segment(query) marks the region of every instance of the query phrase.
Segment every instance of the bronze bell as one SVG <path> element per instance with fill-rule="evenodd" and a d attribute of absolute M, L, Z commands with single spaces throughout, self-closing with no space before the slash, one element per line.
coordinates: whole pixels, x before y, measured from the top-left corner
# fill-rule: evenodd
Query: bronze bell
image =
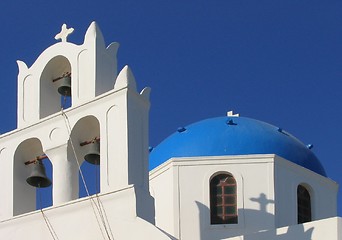
<path fill-rule="evenodd" d="M 85 156 L 84 157 L 85 160 L 90 163 L 95 165 L 99 165 L 100 163 L 100 142 L 98 141 L 93 141 L 83 147 L 85 147 L 87 148 L 87 152 Z"/>
<path fill-rule="evenodd" d="M 30 176 L 26 179 L 26 181 L 30 186 L 41 188 L 48 187 L 51 185 L 51 181 L 46 175 L 45 167 L 42 162 L 38 160 L 38 161 L 35 162 L 30 164 L 29 165 L 31 172 Z"/>
<path fill-rule="evenodd" d="M 62 78 L 58 80 L 60 85 L 59 84 L 58 91 L 62 96 L 71 96 L 71 76 L 69 75 L 65 76 L 62 77 Z"/>

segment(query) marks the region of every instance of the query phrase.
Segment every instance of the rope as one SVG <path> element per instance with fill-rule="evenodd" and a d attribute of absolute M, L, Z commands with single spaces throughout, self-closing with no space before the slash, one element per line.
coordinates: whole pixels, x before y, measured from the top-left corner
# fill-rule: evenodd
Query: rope
<path fill-rule="evenodd" d="M 40 187 L 38 186 L 39 203 L 38 204 L 44 220 L 47 227 L 51 235 L 54 240 L 59 240 L 59 239 L 56 233 L 53 228 L 53 227 L 48 218 L 45 214 L 42 208 L 42 204 L 41 195 Z"/>
<path fill-rule="evenodd" d="M 114 240 L 113 232 L 112 232 L 109 222 L 105 209 L 101 200 L 98 195 L 97 193 L 96 196 L 100 209 L 104 210 L 103 211 L 102 217 L 104 226 L 106 226 L 106 223 L 108 224 L 109 230 L 113 240 Z M 106 222 L 105 224 L 104 219 Z M 107 234 L 108 236 L 108 231 Z M 109 238 L 110 240 L 110 237 Z"/>
<path fill-rule="evenodd" d="M 96 197 L 100 211 L 101 217 L 104 225 L 105 227 L 107 222 L 112 239 L 114 239 L 114 237 L 110 226 L 106 212 L 102 202 L 100 198 L 97 193 L 96 193 Z M 99 177 L 99 172 L 100 170 L 99 165 L 96 165 L 95 168 L 95 176 L 96 192 L 99 192 L 100 192 L 99 185 L 99 181 L 98 183 Z M 105 229 L 108 237 L 108 232 L 106 226 Z M 104 222 L 105 220 L 106 222 L 106 223 Z M 103 214 L 102 212 L 103 210 Z"/>
<path fill-rule="evenodd" d="M 61 106 L 62 112 L 63 110 L 66 106 L 66 101 L 67 99 L 66 95 L 63 95 L 63 103 L 62 101 Z"/>
<path fill-rule="evenodd" d="M 106 214 L 105 214 L 105 218 L 102 212 L 103 211 L 105 212 L 105 209 L 104 209 L 100 199 L 97 194 L 95 195 L 98 200 L 99 204 L 98 206 L 90 194 L 79 162 L 77 156 L 71 135 L 71 129 L 70 122 L 68 117 L 63 110 L 63 106 L 61 109 L 62 116 L 64 117 L 64 120 L 69 134 L 69 138 L 71 146 L 74 156 L 75 156 L 82 182 L 85 188 L 88 197 L 89 197 L 94 214 L 96 218 L 97 223 L 100 229 L 103 239 L 105 239 L 105 236 L 101 227 L 101 225 L 97 216 L 95 209 L 96 208 L 100 216 L 102 224 L 105 230 L 107 237 L 109 240 L 114 239 L 113 234 L 110 227 Z M 107 227 L 107 225 L 108 224 L 110 232 L 112 236 L 112 239 L 109 233 Z M 100 202 L 102 206 L 102 210 L 100 204 Z M 106 225 L 106 220 L 107 222 L 107 224 Z"/>

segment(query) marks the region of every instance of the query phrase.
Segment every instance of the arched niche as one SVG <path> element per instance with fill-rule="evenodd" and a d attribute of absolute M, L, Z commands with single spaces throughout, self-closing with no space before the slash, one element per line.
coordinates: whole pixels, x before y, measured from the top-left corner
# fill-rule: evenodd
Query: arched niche
<path fill-rule="evenodd" d="M 14 155 L 13 174 L 13 215 L 17 215 L 33 211 L 39 208 L 46 207 L 52 205 L 52 186 L 45 188 L 37 188 L 30 185 L 25 181 L 31 174 L 30 170 L 31 170 L 30 164 L 24 164 L 38 158 L 36 157 L 44 156 L 41 143 L 38 138 L 31 138 L 26 140 L 19 144 L 16 150 Z M 44 165 L 49 167 L 46 172 L 49 179 L 52 180 L 52 165 L 48 158 L 44 158 L 43 161 Z"/>
<path fill-rule="evenodd" d="M 59 111 L 60 111 L 61 107 L 66 108 L 71 106 L 71 98 L 62 96 L 60 94 L 58 91 L 58 87 L 62 84 L 63 80 L 62 76 L 71 75 L 71 65 L 69 61 L 66 57 L 62 56 L 56 56 L 49 61 L 46 65 L 41 75 L 40 80 L 40 118 L 43 118 Z"/>
<path fill-rule="evenodd" d="M 84 181 L 88 191 L 90 195 L 100 192 L 99 184 L 100 180 L 100 165 L 96 165 L 88 163 L 84 160 L 84 156 L 87 154 L 92 142 L 100 142 L 100 126 L 99 122 L 97 118 L 93 116 L 87 116 L 80 119 L 75 125 L 72 130 L 70 139 L 68 143 L 68 159 L 73 161 L 77 161 L 81 169 L 82 174 L 79 172 L 79 196 L 82 197 L 87 196 L 88 194 L 84 185 Z"/>

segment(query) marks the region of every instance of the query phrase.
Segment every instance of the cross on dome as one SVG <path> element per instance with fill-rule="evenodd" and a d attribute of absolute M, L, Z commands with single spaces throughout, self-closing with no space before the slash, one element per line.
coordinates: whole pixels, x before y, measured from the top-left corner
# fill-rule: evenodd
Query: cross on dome
<path fill-rule="evenodd" d="M 74 28 L 67 28 L 67 25 L 65 24 L 63 24 L 61 28 L 61 32 L 57 34 L 56 34 L 55 38 L 56 40 L 61 39 L 62 42 L 67 42 L 67 38 L 69 34 L 71 34 L 74 30 Z"/>
<path fill-rule="evenodd" d="M 227 116 L 231 116 L 238 117 L 240 116 L 240 114 L 236 114 L 232 111 L 228 111 L 227 114 Z"/>

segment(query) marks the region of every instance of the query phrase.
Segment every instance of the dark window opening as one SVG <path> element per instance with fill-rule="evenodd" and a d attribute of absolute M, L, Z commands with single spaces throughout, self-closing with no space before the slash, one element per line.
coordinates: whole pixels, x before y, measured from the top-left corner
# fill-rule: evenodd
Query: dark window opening
<path fill-rule="evenodd" d="M 236 182 L 234 178 L 231 174 L 219 174 L 213 178 L 210 182 L 210 204 L 211 220 L 211 224 L 238 224 L 237 201 L 237 187 Z"/>
<path fill-rule="evenodd" d="M 299 224 L 312 221 L 311 206 L 311 200 L 309 192 L 304 186 L 300 185 L 299 185 L 297 189 L 297 202 L 298 220 L 298 224 Z"/>

